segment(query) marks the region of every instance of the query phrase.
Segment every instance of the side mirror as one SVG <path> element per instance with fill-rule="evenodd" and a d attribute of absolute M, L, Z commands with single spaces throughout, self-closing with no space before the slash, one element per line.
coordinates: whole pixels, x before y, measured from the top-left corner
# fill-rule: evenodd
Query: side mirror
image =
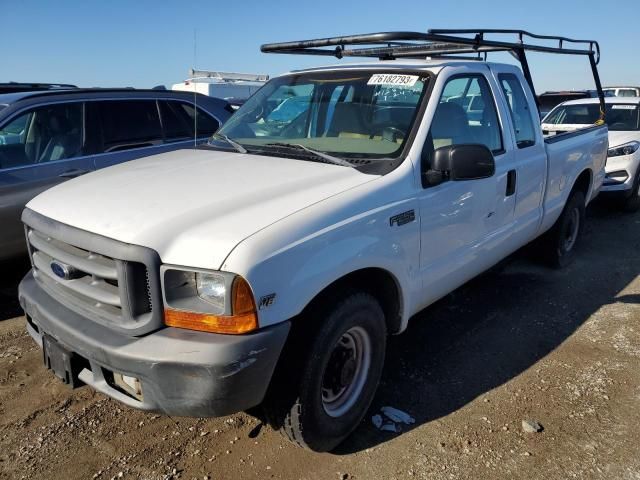
<path fill-rule="evenodd" d="M 495 161 L 492 153 L 485 145 L 477 144 L 463 144 L 442 147 L 435 150 L 433 156 L 431 167 L 425 174 L 428 185 L 437 185 L 447 180 L 458 181 L 488 178 L 494 175 L 495 171 Z"/>

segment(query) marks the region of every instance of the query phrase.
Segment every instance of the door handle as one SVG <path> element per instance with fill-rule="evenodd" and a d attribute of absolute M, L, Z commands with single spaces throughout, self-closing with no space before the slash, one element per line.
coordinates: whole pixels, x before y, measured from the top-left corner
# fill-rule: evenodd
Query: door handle
<path fill-rule="evenodd" d="M 507 175 L 507 179 L 506 194 L 507 197 L 511 196 L 515 193 L 517 180 L 516 170 L 514 169 L 515 170 L 510 170 Z"/>
<path fill-rule="evenodd" d="M 85 174 L 88 173 L 88 170 L 76 169 L 72 169 L 59 174 L 59 177 L 64 178 L 74 178 Z"/>

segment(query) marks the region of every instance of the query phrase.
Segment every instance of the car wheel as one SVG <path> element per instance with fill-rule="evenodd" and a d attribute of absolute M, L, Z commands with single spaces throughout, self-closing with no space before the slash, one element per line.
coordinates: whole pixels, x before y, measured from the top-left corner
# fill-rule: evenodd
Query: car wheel
<path fill-rule="evenodd" d="M 359 292 L 346 295 L 332 307 L 312 315 L 317 318 L 302 318 L 297 320 L 304 323 L 310 321 L 317 326 L 312 335 L 307 336 L 306 347 L 298 351 L 308 353 L 300 355 L 301 367 L 293 382 L 278 382 L 279 386 L 271 390 L 264 405 L 270 424 L 277 428 L 290 440 L 301 447 L 320 452 L 332 450 L 346 438 L 360 423 L 371 403 L 378 385 L 383 366 L 386 346 L 386 327 L 384 314 L 379 304 L 371 294 Z M 290 356 L 285 362 L 290 373 L 290 362 L 297 362 Z M 294 342 L 301 340 L 296 337 L 289 339 Z M 288 393 L 281 388 L 289 388 Z"/>
<path fill-rule="evenodd" d="M 579 191 L 574 191 L 570 196 L 560 216 L 552 228 L 543 236 L 542 241 L 543 254 L 548 263 L 552 266 L 558 268 L 564 267 L 571 263 L 574 257 L 576 248 L 582 233 L 585 220 L 585 198 L 583 193 Z"/>
<path fill-rule="evenodd" d="M 637 211 L 640 207 L 640 168 L 639 168 L 634 181 L 630 196 L 625 199 L 622 204 L 621 207 L 623 211 L 632 213 Z"/>

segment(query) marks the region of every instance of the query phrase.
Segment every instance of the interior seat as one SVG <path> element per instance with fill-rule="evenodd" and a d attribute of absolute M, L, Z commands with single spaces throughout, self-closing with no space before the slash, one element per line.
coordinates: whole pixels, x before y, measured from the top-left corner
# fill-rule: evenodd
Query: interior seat
<path fill-rule="evenodd" d="M 443 102 L 438 105 L 431 126 L 431 134 L 435 148 L 451 145 L 476 143 L 469 125 L 467 114 L 459 104 L 451 102 Z"/>
<path fill-rule="evenodd" d="M 48 121 L 48 129 L 50 137 L 38 159 L 38 162 L 45 162 L 58 160 L 77 156 L 80 150 L 82 142 L 80 133 L 77 129 L 73 129 L 71 122 L 64 116 L 54 114 L 49 116 Z"/>
<path fill-rule="evenodd" d="M 365 115 L 370 111 L 369 107 L 361 104 L 349 102 L 341 102 L 336 105 L 331 124 L 327 132 L 327 136 L 332 137 L 340 136 L 349 137 L 364 137 L 369 138 L 370 133 L 370 129 L 365 120 Z"/>

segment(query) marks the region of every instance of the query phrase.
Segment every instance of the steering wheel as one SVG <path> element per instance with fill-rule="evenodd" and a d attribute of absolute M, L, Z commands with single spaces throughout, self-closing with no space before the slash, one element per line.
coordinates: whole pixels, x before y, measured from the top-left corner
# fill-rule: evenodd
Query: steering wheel
<path fill-rule="evenodd" d="M 381 133 L 382 139 L 393 143 L 397 143 L 396 142 L 398 138 L 403 138 L 406 136 L 406 132 L 396 127 L 392 126 L 385 126 L 376 131 L 372 134 L 370 138 L 373 138 L 376 134 Z"/>

